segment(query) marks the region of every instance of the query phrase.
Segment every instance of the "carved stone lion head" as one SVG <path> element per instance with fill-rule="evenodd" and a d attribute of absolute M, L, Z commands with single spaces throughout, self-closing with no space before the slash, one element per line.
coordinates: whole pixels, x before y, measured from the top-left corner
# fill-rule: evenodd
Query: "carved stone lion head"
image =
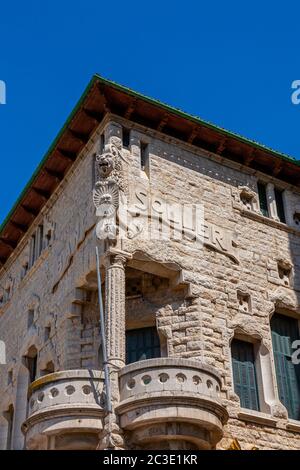
<path fill-rule="evenodd" d="M 104 178 L 108 177 L 114 169 L 115 168 L 114 157 L 109 153 L 104 153 L 106 154 L 96 155 L 96 163 L 98 167 L 99 173 L 100 176 Z"/>

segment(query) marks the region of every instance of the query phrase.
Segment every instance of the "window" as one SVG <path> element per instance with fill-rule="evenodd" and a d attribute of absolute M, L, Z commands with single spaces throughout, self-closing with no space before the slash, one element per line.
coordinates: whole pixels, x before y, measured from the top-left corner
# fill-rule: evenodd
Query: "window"
<path fill-rule="evenodd" d="M 8 370 L 7 384 L 10 385 L 13 383 L 13 372 L 11 369 L 9 372 Z"/>
<path fill-rule="evenodd" d="M 292 355 L 294 351 L 292 348 L 293 341 L 298 340 L 300 335 L 299 336 L 298 320 L 279 314 L 274 314 L 271 320 L 272 339 L 279 398 L 287 409 L 289 418 L 300 420 L 300 365 L 292 364 Z"/>
<path fill-rule="evenodd" d="M 7 433 L 6 448 L 7 450 L 11 450 L 12 448 L 12 441 L 13 429 L 14 413 L 14 409 L 13 405 L 10 405 L 8 409 L 4 414 L 5 418 L 6 418 L 8 423 L 7 428 Z"/>
<path fill-rule="evenodd" d="M 266 185 L 264 183 L 260 182 L 259 181 L 257 185 L 258 187 L 258 194 L 259 200 L 260 210 L 263 215 L 267 217 L 269 216 L 269 213 L 267 199 Z"/>
<path fill-rule="evenodd" d="M 38 354 L 36 349 L 35 346 L 31 346 L 28 352 L 27 356 L 24 357 L 26 366 L 29 372 L 30 383 L 31 383 L 36 380 L 37 372 L 37 358 Z"/>
<path fill-rule="evenodd" d="M 11 286 L 9 285 L 7 286 L 6 286 L 4 290 L 3 301 L 4 304 L 8 302 L 10 300 L 11 296 Z"/>
<path fill-rule="evenodd" d="M 240 310 L 246 313 L 249 313 L 251 310 L 251 302 L 250 295 L 241 291 L 238 291 L 237 294 L 238 301 Z"/>
<path fill-rule="evenodd" d="M 44 230 L 43 225 L 40 225 L 37 230 L 36 248 L 37 250 L 36 255 L 36 259 L 40 256 L 43 250 L 43 246 Z"/>
<path fill-rule="evenodd" d="M 254 344 L 234 339 L 231 347 L 232 361 L 234 388 L 235 392 L 240 398 L 241 407 L 254 410 L 259 410 L 259 401 L 257 383 L 254 349 Z"/>
<path fill-rule="evenodd" d="M 141 160 L 141 166 L 142 170 L 146 170 L 146 168 L 148 165 L 149 152 L 148 151 L 148 144 L 141 142 L 140 146 Z"/>
<path fill-rule="evenodd" d="M 300 224 L 300 212 L 295 212 L 293 218 L 295 225 L 299 226 Z"/>
<path fill-rule="evenodd" d="M 151 327 L 147 328 L 144 328 L 126 331 L 126 362 L 127 364 L 147 359 L 159 357 L 161 356 L 160 349 L 160 343 L 159 338 L 156 327 Z"/>
<path fill-rule="evenodd" d="M 34 313 L 35 313 L 33 309 L 30 309 L 28 312 L 28 320 L 27 325 L 28 329 L 33 325 L 34 321 Z"/>
<path fill-rule="evenodd" d="M 123 128 L 122 137 L 122 141 L 123 147 L 128 149 L 130 145 L 130 130 L 126 128 Z"/>
<path fill-rule="evenodd" d="M 43 250 L 44 233 L 44 229 L 43 225 L 40 225 L 37 229 L 36 231 L 31 238 L 30 245 L 29 264 L 29 268 L 31 268 L 34 264 L 41 254 Z"/>
<path fill-rule="evenodd" d="M 49 340 L 48 339 L 50 338 L 51 331 L 51 327 L 49 326 L 48 326 L 46 328 L 45 326 L 44 335 L 44 340 L 45 342 Z"/>
<path fill-rule="evenodd" d="M 105 148 L 105 139 L 104 134 L 101 134 L 100 137 L 100 154 L 102 154 L 104 152 Z"/>
<path fill-rule="evenodd" d="M 35 253 L 36 247 L 35 249 L 36 243 L 36 236 L 35 234 L 31 237 L 30 246 L 30 254 L 29 261 L 30 267 L 32 267 L 35 261 Z"/>
<path fill-rule="evenodd" d="M 25 278 L 23 277 L 25 277 L 27 273 L 29 268 L 29 264 L 28 261 L 24 261 L 23 266 L 22 264 L 21 275 L 21 280 Z"/>
<path fill-rule="evenodd" d="M 274 188 L 275 198 L 277 210 L 277 215 L 279 219 L 282 223 L 286 223 L 285 213 L 284 210 L 283 195 L 283 191 L 278 189 L 279 188 Z"/>

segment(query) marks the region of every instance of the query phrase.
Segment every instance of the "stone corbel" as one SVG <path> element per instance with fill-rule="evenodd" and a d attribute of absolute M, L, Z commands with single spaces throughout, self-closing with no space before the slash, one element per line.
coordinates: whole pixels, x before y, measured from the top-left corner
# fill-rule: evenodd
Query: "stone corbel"
<path fill-rule="evenodd" d="M 247 186 L 238 186 L 238 188 L 233 188 L 232 190 L 233 204 L 233 208 L 237 209 L 241 211 L 253 211 L 259 214 L 259 206 L 258 202 L 257 193 L 252 189 Z"/>

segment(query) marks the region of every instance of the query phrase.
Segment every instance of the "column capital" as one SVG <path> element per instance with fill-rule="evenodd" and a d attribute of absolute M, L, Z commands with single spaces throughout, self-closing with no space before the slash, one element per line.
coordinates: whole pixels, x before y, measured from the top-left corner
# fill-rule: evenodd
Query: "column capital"
<path fill-rule="evenodd" d="M 106 254 L 105 257 L 106 265 L 107 269 L 109 267 L 115 266 L 122 267 L 124 268 L 128 260 L 132 259 L 132 254 L 129 253 L 124 251 L 113 248 L 110 248 Z"/>

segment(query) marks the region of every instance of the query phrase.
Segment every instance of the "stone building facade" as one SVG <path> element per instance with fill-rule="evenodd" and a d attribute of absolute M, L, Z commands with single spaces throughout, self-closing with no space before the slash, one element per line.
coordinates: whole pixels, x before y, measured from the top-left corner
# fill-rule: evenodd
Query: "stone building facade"
<path fill-rule="evenodd" d="M 69 120 L 1 228 L 0 243 L 0 339 L 6 345 L 6 364 L 0 366 L 0 449 L 221 449 L 300 449 L 300 376 L 290 345 L 299 338 L 300 168 L 296 161 L 95 76 Z M 108 413 L 101 343 L 95 247 L 99 249 L 112 410 Z M 193 220 L 179 219 L 168 209 L 177 205 L 191 209 L 202 207 L 198 244 Z M 130 206 L 130 220 L 121 238 L 121 216 L 106 223 L 111 205 L 117 209 L 125 198 Z M 147 237 L 142 221 L 149 218 L 149 211 L 158 214 Z M 167 232 L 162 228 L 164 215 L 169 221 Z"/>

